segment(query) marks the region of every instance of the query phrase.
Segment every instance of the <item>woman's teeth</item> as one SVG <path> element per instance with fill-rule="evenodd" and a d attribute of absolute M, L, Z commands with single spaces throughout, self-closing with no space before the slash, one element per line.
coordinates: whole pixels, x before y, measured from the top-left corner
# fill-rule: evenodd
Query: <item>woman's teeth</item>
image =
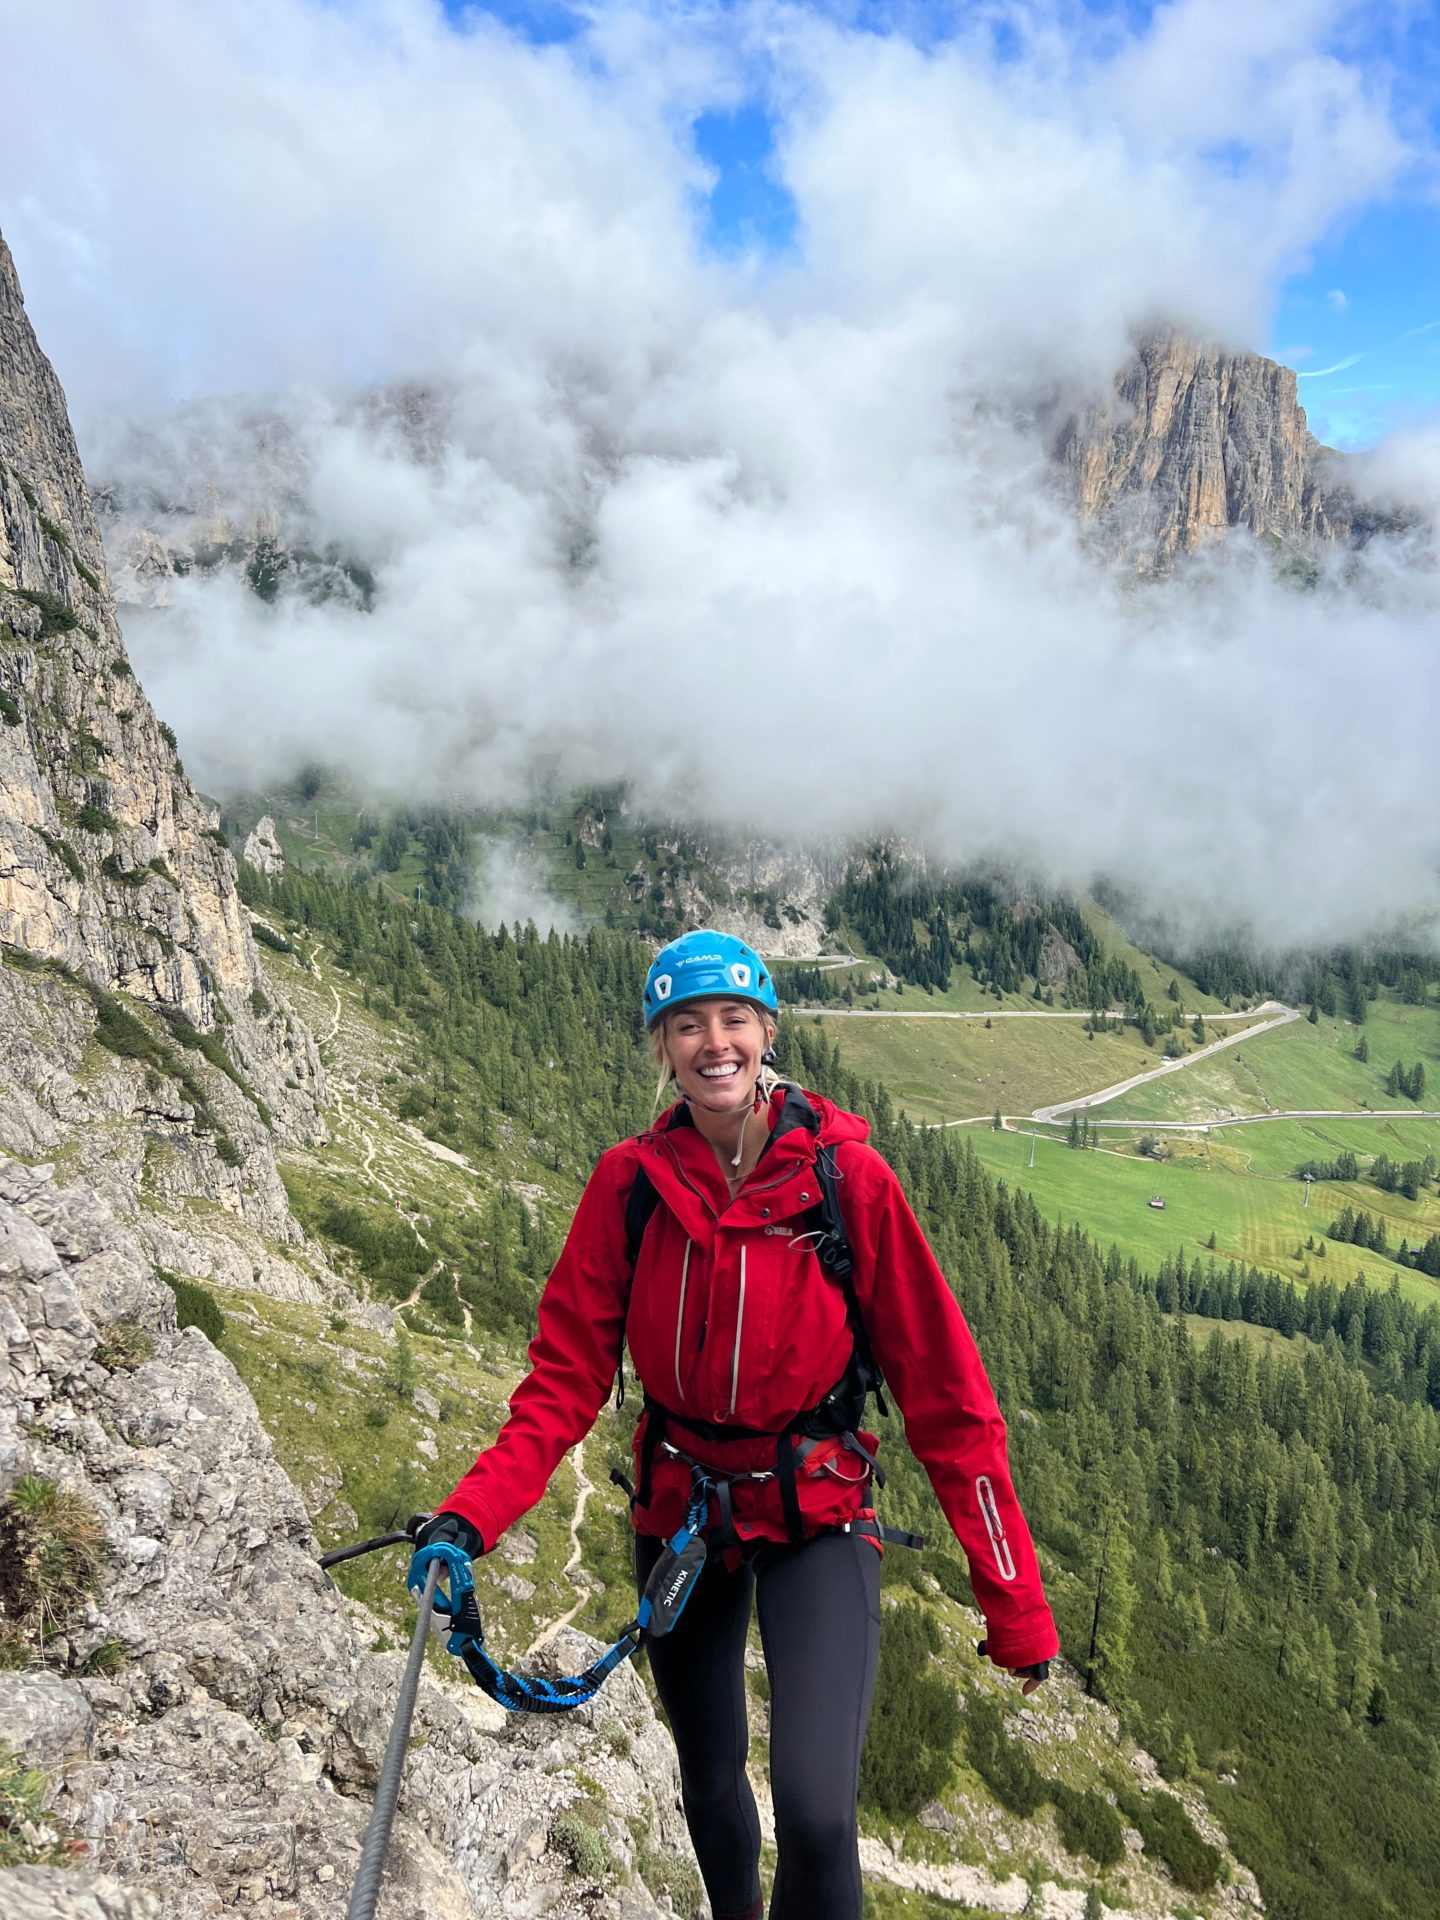
<path fill-rule="evenodd" d="M 725 1066 L 704 1068 L 700 1069 L 702 1077 L 713 1079 L 729 1078 L 737 1074 L 739 1070 L 738 1065 L 732 1064 Z"/>

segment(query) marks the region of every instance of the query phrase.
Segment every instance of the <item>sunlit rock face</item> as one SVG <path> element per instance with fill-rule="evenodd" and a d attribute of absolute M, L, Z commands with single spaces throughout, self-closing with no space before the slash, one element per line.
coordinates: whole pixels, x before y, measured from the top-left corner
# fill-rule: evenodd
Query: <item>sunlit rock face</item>
<path fill-rule="evenodd" d="M 1376 525 L 1345 488 L 1343 457 L 1322 446 L 1309 431 L 1294 371 L 1254 353 L 1228 352 L 1167 329 L 1147 337 L 1116 379 L 1114 397 L 1068 415 L 1054 436 L 1054 454 L 1072 483 L 1081 521 L 1103 550 L 1146 571 L 1166 569 L 1175 559 L 1238 529 L 1287 543 L 1363 540 Z"/>
<path fill-rule="evenodd" d="M 103 548 L 60 386 L 29 325 L 10 254 L 0 239 L 0 938 L 13 957 L 0 990 L 0 1147 L 38 1157 L 78 1139 L 81 1163 L 116 1205 L 134 1195 L 149 1144 L 165 1199 L 187 1196 L 222 1208 L 272 1240 L 297 1237 L 274 1162 L 273 1141 L 322 1139 L 323 1074 L 310 1034 L 259 987 L 262 978 L 230 851 L 132 672 L 119 628 Z M 222 1045 L 231 1073 L 171 1047 L 206 1087 L 209 1116 L 162 1062 L 89 1048 L 102 1004 L 81 988 L 123 993 Z"/>

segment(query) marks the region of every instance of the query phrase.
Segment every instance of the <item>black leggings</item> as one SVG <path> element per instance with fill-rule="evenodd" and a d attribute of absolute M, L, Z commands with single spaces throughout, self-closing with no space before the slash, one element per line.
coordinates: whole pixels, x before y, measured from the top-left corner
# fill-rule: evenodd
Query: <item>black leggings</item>
<path fill-rule="evenodd" d="M 859 1763 L 871 1704 L 879 1645 L 879 1554 L 865 1538 L 829 1533 L 796 1548 L 768 1546 L 731 1574 L 713 1557 L 672 1634 L 648 1643 L 648 1656 L 677 1747 L 687 1823 L 715 1920 L 758 1920 L 761 1910 L 759 1818 L 745 1772 L 748 1744 L 744 1657 L 753 1594 L 758 1600 L 759 1625 L 770 1684 L 770 1775 L 779 1853 L 769 1920 L 858 1920 L 863 1908 L 855 1816 Z M 637 1535 L 635 1568 L 642 1589 L 663 1543 Z"/>

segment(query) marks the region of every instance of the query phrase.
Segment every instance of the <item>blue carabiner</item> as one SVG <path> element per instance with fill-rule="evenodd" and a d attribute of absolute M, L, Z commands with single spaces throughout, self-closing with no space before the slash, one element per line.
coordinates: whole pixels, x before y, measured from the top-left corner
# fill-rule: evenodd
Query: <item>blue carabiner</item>
<path fill-rule="evenodd" d="M 412 1557 L 406 1578 L 407 1588 L 416 1595 L 423 1593 L 429 1564 L 437 1559 L 442 1563 L 448 1596 L 443 1599 L 438 1587 L 433 1602 L 434 1612 L 450 1618 L 461 1610 L 466 1596 L 475 1592 L 471 1559 L 463 1548 L 451 1542 L 436 1542 L 417 1549 Z"/>

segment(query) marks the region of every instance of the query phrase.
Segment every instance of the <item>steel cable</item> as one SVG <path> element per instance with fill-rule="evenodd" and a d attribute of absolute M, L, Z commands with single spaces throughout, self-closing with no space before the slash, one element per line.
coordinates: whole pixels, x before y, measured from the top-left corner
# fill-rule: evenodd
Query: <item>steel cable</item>
<path fill-rule="evenodd" d="M 438 1579 L 442 1568 L 438 1559 L 430 1564 L 424 1590 L 419 1602 L 417 1620 L 379 1778 L 374 1804 L 345 1920 L 373 1920 L 394 1817 Z"/>

